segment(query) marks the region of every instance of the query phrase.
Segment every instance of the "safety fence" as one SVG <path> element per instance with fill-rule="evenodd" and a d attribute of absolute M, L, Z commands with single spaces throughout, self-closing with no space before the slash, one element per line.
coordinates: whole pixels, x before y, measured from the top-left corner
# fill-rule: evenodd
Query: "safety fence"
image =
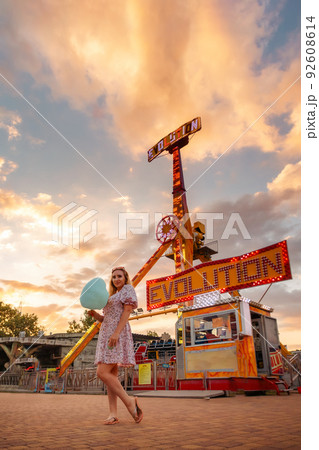
<path fill-rule="evenodd" d="M 70 369 L 61 377 L 56 369 L 51 368 L 47 369 L 41 369 L 31 372 L 26 371 L 19 375 L 7 372 L 0 373 L 0 390 L 8 390 L 38 392 L 53 393 L 91 393 L 102 394 L 107 393 L 105 386 L 101 380 L 96 375 L 96 368 L 80 369 L 76 370 Z M 176 390 L 176 385 L 175 366 L 165 365 L 159 365 L 152 361 L 151 363 L 141 364 L 131 368 L 119 368 L 119 379 L 123 387 L 126 391 L 149 390 Z"/>
<path fill-rule="evenodd" d="M 286 382 L 288 383 L 291 388 L 296 388 L 301 386 L 301 353 L 297 353 L 293 354 L 283 359 L 284 369 Z"/>

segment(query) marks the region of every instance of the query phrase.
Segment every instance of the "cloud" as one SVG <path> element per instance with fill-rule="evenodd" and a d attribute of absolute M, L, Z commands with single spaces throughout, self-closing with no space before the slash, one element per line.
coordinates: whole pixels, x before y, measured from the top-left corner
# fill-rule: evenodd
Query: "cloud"
<path fill-rule="evenodd" d="M 2 157 L 0 157 L 0 181 L 6 181 L 8 175 L 15 171 L 18 167 L 18 164 L 12 161 L 8 160 L 6 160 Z"/>
<path fill-rule="evenodd" d="M 14 251 L 16 250 L 15 243 L 7 242 L 11 237 L 12 235 L 13 234 L 11 229 L 6 227 L 0 227 L 0 250 L 5 250 Z"/>
<path fill-rule="evenodd" d="M 275 193 L 279 193 L 285 190 L 290 189 L 297 191 L 301 190 L 301 161 L 295 164 L 287 164 L 278 176 L 271 182 L 267 184 L 268 190 Z"/>
<path fill-rule="evenodd" d="M 127 212 L 129 211 L 132 205 L 131 201 L 129 196 L 123 196 L 121 197 L 113 198 L 112 201 L 118 203 L 119 203 L 125 207 Z"/>
<path fill-rule="evenodd" d="M 293 127 L 293 125 L 290 121 L 290 114 L 286 112 L 279 115 L 273 114 L 268 115 L 265 120 L 268 125 L 276 127 L 278 130 L 279 135 L 284 135 L 288 134 Z"/>
<path fill-rule="evenodd" d="M 47 242 L 47 234 L 52 235 L 52 217 L 58 207 L 50 200 L 51 196 L 47 194 L 41 193 L 35 198 L 33 199 L 28 198 L 26 194 L 20 195 L 11 190 L 0 189 L 0 216 L 18 230 L 24 232 L 27 230 L 36 232 L 36 240 L 40 242 L 39 238 L 44 235 Z"/>
<path fill-rule="evenodd" d="M 32 201 L 25 195 L 20 195 L 11 190 L 0 189 L 0 197 L 1 215 L 7 219 L 11 219 L 19 217 L 26 217 L 24 218 L 33 217 L 40 219 L 36 222 L 41 223 L 41 218 L 49 218 L 56 209 L 57 207 L 54 203 L 50 201 L 51 196 L 48 194 L 41 193 Z"/>
<path fill-rule="evenodd" d="M 16 113 L 8 110 L 3 107 L 0 107 L 0 129 L 4 129 L 7 132 L 8 136 L 8 141 L 11 141 L 15 139 L 18 139 L 21 135 L 17 127 L 22 121 L 21 117 Z"/>
<path fill-rule="evenodd" d="M 16 291 L 23 291 L 35 293 L 53 294 L 58 295 L 69 295 L 69 292 L 57 286 L 47 285 L 49 284 L 43 285 L 36 285 L 32 283 L 27 282 L 23 282 L 16 280 L 12 280 L 0 279 L 0 283 L 5 286 L 8 294 L 10 294 Z"/>
<path fill-rule="evenodd" d="M 81 291 L 85 284 L 92 279 L 97 277 L 98 275 L 97 271 L 91 268 L 87 267 L 82 267 L 79 272 L 71 273 L 67 274 L 67 275 L 62 282 L 66 289 L 74 291 Z"/>
<path fill-rule="evenodd" d="M 0 241 L 3 240 L 5 240 L 9 238 L 12 234 L 12 230 L 8 229 L 2 229 L 2 232 L 0 228 Z"/>
<path fill-rule="evenodd" d="M 40 146 L 46 143 L 46 141 L 42 139 L 34 137 L 30 135 L 29 136 L 28 134 L 27 139 L 31 144 L 33 146 Z"/>
<path fill-rule="evenodd" d="M 31 199 L 25 194 L 19 194 L 11 190 L 0 189 L 0 214 L 8 223 L 12 223 L 20 231 L 29 232 L 33 238 L 33 242 L 38 244 L 49 245 L 56 247 L 52 252 L 57 254 L 70 253 L 75 252 L 72 247 L 65 245 L 58 246 L 61 242 L 57 240 L 62 238 L 62 233 L 65 240 L 72 242 L 71 236 L 75 235 L 73 227 L 74 221 L 70 220 L 69 222 L 62 224 L 62 220 L 66 217 L 63 214 L 57 218 L 55 215 L 62 210 L 61 206 L 55 204 L 50 194 L 41 192 Z M 90 226 L 89 220 L 81 226 L 81 232 Z M 85 253 L 84 248 L 81 255 Z M 77 211 L 73 209 L 72 213 Z M 52 239 L 56 238 L 57 242 Z"/>
<path fill-rule="evenodd" d="M 267 190 L 225 201 L 211 201 L 206 211 L 224 212 L 224 220 L 215 220 L 214 233 L 219 242 L 218 259 L 250 251 L 287 238 L 294 276 L 300 276 L 300 258 L 299 214 L 300 206 L 300 163 L 296 163 L 300 155 L 300 83 L 296 81 L 300 73 L 299 30 L 292 30 L 284 44 L 274 49 L 273 37 L 281 25 L 281 14 L 285 2 L 233 0 L 214 2 L 207 0 L 182 2 L 137 0 L 97 1 L 82 0 L 80 6 L 73 0 L 61 7 L 52 2 L 19 2 L 19 9 L 14 2 L 5 1 L 2 6 L 4 19 L 0 34 L 6 58 L 5 75 L 17 88 L 26 87 L 25 80 L 31 80 L 26 90 L 30 98 L 40 100 L 44 91 L 48 100 L 57 106 L 66 102 L 73 109 L 85 114 L 90 119 L 92 130 L 102 129 L 116 140 L 121 149 L 137 159 L 146 157 L 146 150 L 181 124 L 198 116 L 202 117 L 202 130 L 194 135 L 183 158 L 193 160 L 211 160 L 225 151 L 239 151 L 244 147 L 275 154 L 279 169 L 276 177 L 267 184 Z M 62 208 L 41 187 L 29 196 L 9 190 L 0 190 L 0 213 L 12 232 L 11 236 L 4 234 L 2 243 L 19 249 L 20 261 L 14 261 L 16 270 L 25 274 L 30 266 L 30 247 L 39 270 L 31 281 L 16 281 L 16 275 L 2 274 L 4 288 L 45 298 L 60 295 L 61 301 L 76 296 L 87 281 L 97 275 L 107 279 L 114 264 L 126 265 L 132 278 L 159 245 L 152 229 L 148 236 L 128 233 L 127 240 L 118 240 L 113 224 L 99 222 L 99 234 L 77 250 L 65 245 L 50 246 L 52 216 Z M 0 127 L 10 142 L 20 138 L 22 120 L 19 114 L 0 108 Z M 175 272 L 174 263 L 163 256 L 137 288 L 141 306 L 145 305 L 145 279 L 158 277 Z M 221 238 L 231 212 L 239 213 L 253 239 L 245 241 L 239 232 L 226 240 Z M 132 194 L 128 197 L 106 200 L 114 218 L 117 207 L 131 208 Z M 272 300 L 276 307 L 288 307 L 288 281 L 279 292 L 277 287 L 271 288 L 281 296 Z M 7 177 L 16 168 L 7 160 L 1 165 L 0 176 Z M 155 325 L 174 328 L 173 319 L 158 320 Z M 33 147 L 45 143 L 29 135 L 24 136 Z M 51 319 L 49 311 L 43 309 L 40 317 Z M 295 314 L 289 311 L 289 320 L 294 323 Z M 75 305 L 71 313 L 79 312 L 79 307 Z M 162 193 L 160 202 L 166 200 L 167 195 Z M 283 310 L 280 321 L 286 324 Z M 59 312 L 52 306 L 54 318 Z M 155 322 L 145 328 L 154 329 Z M 75 195 L 84 192 L 83 187 Z"/>
<path fill-rule="evenodd" d="M 70 310 L 66 310 L 67 306 L 62 306 L 58 304 L 54 303 L 48 303 L 47 305 L 41 306 L 32 306 L 28 305 L 26 306 L 22 305 L 22 312 L 25 313 L 34 314 L 38 317 L 40 325 L 44 327 L 46 333 L 65 332 L 68 328 L 68 322 L 70 322 L 74 319 L 78 321 L 80 315 Z"/>
<path fill-rule="evenodd" d="M 274 8 L 268 7 L 268 2 L 235 1 L 219 2 L 202 1 L 199 8 L 196 0 L 185 3 L 164 0 L 157 2 L 132 0 L 128 2 L 96 2 L 82 1 L 80 9 L 75 1 L 68 2 L 62 10 L 53 3 L 42 2 L 32 5 L 21 3 L 2 32 L 2 38 L 15 58 L 14 73 L 27 72 L 40 84 L 48 86 L 53 100 L 67 100 L 73 108 L 86 112 L 92 119 L 92 126 L 100 126 L 113 135 L 123 150 L 137 156 L 146 154 L 146 150 L 169 132 L 196 116 L 202 116 L 203 128 L 195 137 L 196 152 L 188 152 L 186 158 L 200 159 L 208 155 L 217 156 L 241 136 L 235 147 L 258 145 L 265 152 L 280 151 L 286 159 L 299 153 L 300 83 L 289 89 L 300 75 L 299 41 L 294 31 L 284 45 L 276 51 L 278 58 L 264 62 L 264 50 L 280 24 L 279 14 L 285 2 L 277 2 Z M 277 122 L 260 115 L 275 102 L 270 111 L 271 117 L 289 117 L 290 133 L 283 133 Z M 247 128 L 258 119 L 255 124 L 246 134 Z M 8 16 L 11 8 L 7 2 Z M 286 89 L 285 94 L 276 102 Z"/>
<path fill-rule="evenodd" d="M 37 196 L 33 200 L 37 201 L 35 202 L 46 203 L 51 202 L 52 198 L 53 197 L 49 194 L 43 193 L 38 193 Z"/>
<path fill-rule="evenodd" d="M 219 252 L 214 259 L 221 259 L 252 251 L 283 240 L 287 240 L 293 275 L 297 283 L 300 272 L 300 166 L 300 162 L 293 164 L 288 164 L 283 169 L 267 186 L 268 190 L 251 194 L 244 195 L 233 201 L 216 201 L 205 208 L 205 212 L 220 213 L 219 219 L 214 219 L 210 224 L 206 221 L 199 219 L 213 230 L 213 236 L 210 236 L 210 240 L 218 240 L 218 248 Z M 250 236 L 249 240 L 245 236 L 243 231 L 236 221 L 232 227 L 232 233 L 225 237 L 225 230 L 228 223 L 232 223 L 231 218 L 234 213 L 238 214 Z"/>

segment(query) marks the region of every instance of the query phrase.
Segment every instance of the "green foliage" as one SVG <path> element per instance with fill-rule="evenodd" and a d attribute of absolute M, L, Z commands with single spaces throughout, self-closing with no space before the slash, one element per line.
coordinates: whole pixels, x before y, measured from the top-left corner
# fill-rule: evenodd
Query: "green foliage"
<path fill-rule="evenodd" d="M 44 330 L 38 325 L 38 318 L 35 314 L 31 314 L 27 313 L 23 314 L 15 308 L 10 305 L 0 301 L 0 337 L 10 336 L 13 337 L 17 337 L 21 331 L 24 331 L 26 336 L 37 336 L 39 332 Z"/>
<path fill-rule="evenodd" d="M 68 322 L 69 326 L 69 327 L 66 332 L 69 333 L 81 333 L 87 331 L 95 321 L 95 319 L 89 315 L 88 314 L 86 310 L 83 315 L 80 319 L 80 323 L 79 323 L 74 320 L 72 322 Z"/>
<path fill-rule="evenodd" d="M 85 310 L 83 317 L 80 320 L 81 324 L 82 322 L 82 327 L 83 331 L 85 331 L 91 327 L 96 320 L 92 316 L 88 315 L 87 311 Z"/>
<path fill-rule="evenodd" d="M 150 331 L 150 330 L 146 332 L 147 336 L 155 337 L 159 337 L 156 331 Z"/>
<path fill-rule="evenodd" d="M 72 322 L 68 322 L 69 326 L 69 327 L 66 332 L 69 333 L 80 333 L 82 332 L 82 328 L 81 325 L 74 320 Z"/>

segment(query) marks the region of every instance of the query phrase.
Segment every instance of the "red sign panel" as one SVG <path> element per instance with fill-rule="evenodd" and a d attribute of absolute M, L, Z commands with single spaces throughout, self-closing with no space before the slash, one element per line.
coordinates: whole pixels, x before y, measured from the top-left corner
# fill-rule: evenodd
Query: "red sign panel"
<path fill-rule="evenodd" d="M 283 365 L 282 356 L 279 350 L 272 352 L 270 352 L 271 368 L 271 370 L 272 374 L 281 375 L 284 373 L 284 369 Z"/>
<path fill-rule="evenodd" d="M 204 263 L 179 273 L 158 279 L 150 280 L 146 281 L 147 293 L 147 309 L 150 310 L 173 304 L 192 300 L 193 296 L 217 290 L 221 292 L 225 292 L 237 290 L 285 280 L 292 279 L 286 240 L 272 245 L 243 255 L 221 260 Z"/>

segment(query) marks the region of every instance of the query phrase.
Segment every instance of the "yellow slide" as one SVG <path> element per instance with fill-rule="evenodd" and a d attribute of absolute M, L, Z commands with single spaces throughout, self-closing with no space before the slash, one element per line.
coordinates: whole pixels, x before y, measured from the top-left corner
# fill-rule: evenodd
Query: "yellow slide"
<path fill-rule="evenodd" d="M 291 355 L 291 352 L 287 350 L 287 349 L 281 342 L 280 344 L 280 348 L 282 355 L 286 358 Z"/>
<path fill-rule="evenodd" d="M 82 351 L 92 339 L 98 332 L 100 328 L 101 324 L 100 322 L 95 322 L 85 333 L 81 338 L 62 360 L 59 375 L 61 377 L 65 371 L 69 366 Z"/>

